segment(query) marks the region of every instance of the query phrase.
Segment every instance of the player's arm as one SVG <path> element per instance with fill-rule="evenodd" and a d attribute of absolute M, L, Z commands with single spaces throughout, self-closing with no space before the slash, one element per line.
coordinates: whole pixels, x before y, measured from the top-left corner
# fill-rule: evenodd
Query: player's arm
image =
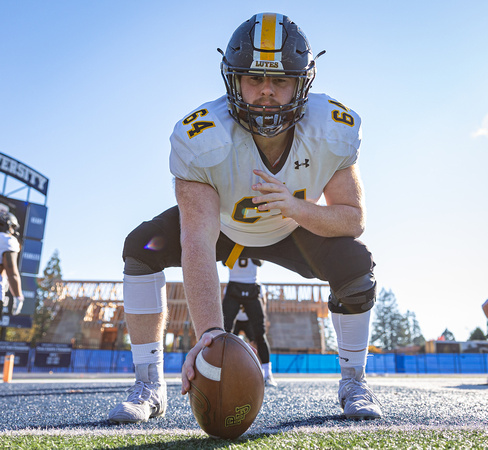
<path fill-rule="evenodd" d="M 292 218 L 301 226 L 315 234 L 326 237 L 335 237 L 344 236 L 359 237 L 364 230 L 365 220 L 365 214 L 363 190 L 358 167 L 354 165 L 345 169 L 337 171 L 325 187 L 323 192 L 327 205 L 319 205 L 294 197 L 289 191 L 285 184 L 261 171 L 255 169 L 254 173 L 263 178 L 264 182 L 253 186 L 254 190 L 259 191 L 262 195 L 253 198 L 254 203 L 266 203 L 259 206 L 259 210 L 263 211 L 276 208 L 281 210 L 283 216 Z"/>
<path fill-rule="evenodd" d="M 21 277 L 19 271 L 17 262 L 18 260 L 18 252 L 5 251 L 2 257 L 2 264 L 6 272 L 8 280 L 9 286 L 11 292 L 14 297 L 22 297 L 21 282 Z"/>
<path fill-rule="evenodd" d="M 180 213 L 181 228 L 182 264 L 185 292 L 189 309 L 197 339 L 209 328 L 218 327 L 223 328 L 223 317 L 222 313 L 220 285 L 216 264 L 216 244 L 220 231 L 220 200 L 216 191 L 209 185 L 202 183 L 186 181 L 176 178 L 175 183 L 175 191 Z M 203 346 L 211 344 L 211 337 L 222 332 L 214 331 L 206 335 L 188 354 L 182 370 L 182 393 L 186 393 L 190 388 L 190 382 L 194 377 L 194 361 L 199 351 Z"/>
<path fill-rule="evenodd" d="M 334 232 L 340 236 L 341 229 L 346 231 L 348 236 L 358 237 L 364 232 L 366 216 L 363 185 L 361 179 L 358 166 L 355 164 L 347 168 L 336 172 L 325 187 L 323 192 L 327 205 L 327 211 L 331 218 L 331 222 L 335 227 Z"/>

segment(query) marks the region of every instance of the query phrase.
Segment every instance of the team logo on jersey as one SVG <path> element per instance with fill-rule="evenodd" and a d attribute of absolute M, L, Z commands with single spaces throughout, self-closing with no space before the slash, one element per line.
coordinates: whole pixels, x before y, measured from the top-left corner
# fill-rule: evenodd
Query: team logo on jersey
<path fill-rule="evenodd" d="M 305 166 L 303 167 L 308 168 L 310 166 L 309 161 L 309 159 L 305 159 L 303 163 L 298 162 L 300 161 L 296 161 L 294 162 L 295 166 L 295 168 L 297 171 L 300 167 L 301 166 Z"/>

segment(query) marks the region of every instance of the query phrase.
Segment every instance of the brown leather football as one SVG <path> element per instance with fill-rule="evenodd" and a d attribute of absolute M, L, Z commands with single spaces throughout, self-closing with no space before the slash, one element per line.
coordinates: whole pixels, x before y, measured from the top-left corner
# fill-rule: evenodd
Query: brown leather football
<path fill-rule="evenodd" d="M 230 333 L 224 333 L 215 338 L 210 346 L 203 349 L 197 356 L 195 367 L 195 377 L 192 381 L 189 396 L 192 411 L 200 427 L 211 436 L 226 439 L 234 439 L 240 436 L 250 427 L 260 410 L 264 395 L 264 381 L 259 360 L 249 346 L 239 338 Z"/>

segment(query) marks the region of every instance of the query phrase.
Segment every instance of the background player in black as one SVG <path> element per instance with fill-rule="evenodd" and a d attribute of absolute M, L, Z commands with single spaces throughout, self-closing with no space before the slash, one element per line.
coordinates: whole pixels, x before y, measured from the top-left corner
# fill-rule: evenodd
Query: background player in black
<path fill-rule="evenodd" d="M 262 264 L 261 260 L 245 258 L 239 258 L 232 269 L 229 269 L 229 282 L 226 289 L 223 302 L 224 329 L 228 332 L 232 332 L 235 319 L 238 314 L 242 306 L 249 320 L 248 326 L 252 329 L 253 337 L 255 341 L 259 357 L 261 361 L 266 386 L 278 386 L 272 375 L 270 356 L 270 349 L 266 334 L 266 322 L 263 289 L 261 285 L 258 281 L 258 269 Z"/>

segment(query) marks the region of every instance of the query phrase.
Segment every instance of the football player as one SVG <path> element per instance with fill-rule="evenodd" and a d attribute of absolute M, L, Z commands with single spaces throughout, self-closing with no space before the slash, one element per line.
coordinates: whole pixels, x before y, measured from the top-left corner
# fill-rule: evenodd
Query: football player
<path fill-rule="evenodd" d="M 163 268 L 182 266 L 188 305 L 198 342 L 188 354 L 182 368 L 182 394 L 189 392 L 197 353 L 224 330 L 220 286 L 215 261 L 223 261 L 231 268 L 239 257 L 267 260 L 306 277 L 328 281 L 331 287 L 329 307 L 337 337 L 342 378 L 339 384 L 339 400 L 347 419 L 380 418 L 381 410 L 364 377 L 368 344 L 371 310 L 375 301 L 374 263 L 370 251 L 358 239 L 365 227 L 365 210 L 362 184 L 357 162 L 361 137 L 361 119 L 353 110 L 325 94 L 309 94 L 316 71 L 316 59 L 322 52 L 314 58 L 308 41 L 301 29 L 287 16 L 274 13 L 261 13 L 253 16 L 236 29 L 222 55 L 221 71 L 227 93 L 218 99 L 201 105 L 177 122 L 171 137 L 170 169 L 175 177 L 175 191 L 178 205 L 143 223 L 127 236 L 124 247 L 124 305 L 137 379 L 127 400 L 116 406 L 109 414 L 111 422 L 137 422 L 165 414 L 166 388 L 163 376 L 163 335 L 166 316 L 165 280 Z M 318 202 L 323 194 L 326 204 Z"/>
<path fill-rule="evenodd" d="M 6 294 L 9 287 L 13 297 L 11 315 L 18 315 L 21 311 L 24 300 L 21 287 L 21 279 L 18 267 L 18 256 L 20 251 L 19 234 L 19 224 L 15 215 L 2 208 L 0 211 L 0 253 L 1 257 L 0 264 L 0 309 L 3 310 L 3 307 L 8 305 L 8 298 Z"/>
<path fill-rule="evenodd" d="M 270 350 L 265 328 L 264 297 L 262 291 L 262 287 L 257 278 L 257 270 L 262 264 L 261 260 L 245 258 L 239 258 L 233 268 L 229 270 L 229 281 L 227 285 L 222 305 L 224 322 L 224 328 L 226 332 L 234 332 L 237 336 L 240 330 L 244 330 L 248 338 L 256 344 L 258 355 L 261 362 L 265 382 L 265 386 L 272 387 L 278 386 L 272 374 L 272 364 L 270 361 Z M 243 308 L 242 314 L 247 318 L 241 321 L 239 315 L 242 306 Z M 238 328 L 233 330 L 234 319 Z"/>

